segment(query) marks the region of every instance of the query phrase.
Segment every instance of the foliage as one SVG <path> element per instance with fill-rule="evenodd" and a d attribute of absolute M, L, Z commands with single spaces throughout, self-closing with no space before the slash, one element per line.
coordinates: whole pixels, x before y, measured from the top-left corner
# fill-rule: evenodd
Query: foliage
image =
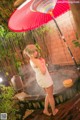
<path fill-rule="evenodd" d="M 48 56 L 49 52 L 47 47 L 46 40 L 45 41 L 47 33 L 52 31 L 50 30 L 49 26 L 45 25 L 42 26 L 32 31 L 33 35 L 36 40 L 36 45 L 38 49 L 41 54 L 41 56 L 42 56 L 47 60 L 48 60 Z"/>
<path fill-rule="evenodd" d="M 0 28 L 0 37 L 1 35 L 0 40 L 0 59 L 1 65 L 3 62 L 4 66 L 3 64 L 4 67 L 6 63 L 7 66 L 10 66 L 12 64 L 16 70 L 17 73 L 18 71 L 18 67 L 22 66 L 21 65 L 22 60 L 20 59 L 23 59 L 22 52 L 25 45 L 25 40 L 23 43 L 23 37 L 24 39 L 23 33 L 19 33 L 7 32 L 1 25 Z"/>
<path fill-rule="evenodd" d="M 0 37 L 4 37 L 6 33 L 6 31 L 0 24 Z"/>
<path fill-rule="evenodd" d="M 77 34 L 76 32 L 76 39 L 72 41 L 75 46 L 76 47 L 80 47 L 80 39 Z"/>
<path fill-rule="evenodd" d="M 14 10 L 15 8 L 14 9 L 13 4 L 14 0 L 8 0 L 8 3 L 6 0 L 2 0 L 1 2 L 0 0 L 0 25 L 2 25 L 5 29 L 9 31 L 8 26 L 8 20 L 10 16 Z"/>
<path fill-rule="evenodd" d="M 42 50 L 38 43 L 35 43 L 35 44 L 37 48 L 39 53 L 41 54 Z"/>
<path fill-rule="evenodd" d="M 16 120 L 16 115 L 15 117 L 16 109 L 15 103 L 12 99 L 13 95 L 14 95 L 14 91 L 12 87 L 11 86 L 5 87 L 4 85 L 0 85 L 0 93 L 1 91 L 0 98 L 0 113 L 7 113 L 8 119 L 9 120 Z"/>
<path fill-rule="evenodd" d="M 35 30 L 31 31 L 24 33 L 26 32 L 18 33 L 14 32 L 10 32 L 6 31 L 1 25 L 0 32 L 0 37 L 1 35 L 0 40 L 0 69 L 4 69 L 5 67 L 5 70 L 9 72 L 9 70 L 11 75 L 11 70 L 13 75 L 13 70 L 16 75 L 19 71 L 19 67 L 21 67 L 22 63 L 27 63 L 27 59 L 25 62 L 25 59 L 23 55 L 23 50 L 27 44 L 34 43 L 35 43 L 38 49 L 41 54 L 41 55 L 45 57 L 46 55 L 46 59 L 48 56 L 48 52 L 46 44 L 44 38 L 45 40 L 46 33 L 48 32 L 49 28 L 47 26 L 43 26 Z M 42 41 L 43 46 L 44 50 L 43 49 L 44 53 L 43 53 L 44 55 L 42 55 L 42 51 L 40 47 L 41 47 L 37 40 L 38 40 L 37 37 Z"/>
<path fill-rule="evenodd" d="M 33 31 L 35 34 L 35 31 L 38 35 L 39 37 L 40 35 L 40 38 L 44 37 L 46 35 L 44 34 L 51 30 L 49 28 L 47 25 L 43 25 L 45 26 L 42 26 L 38 28 Z"/>

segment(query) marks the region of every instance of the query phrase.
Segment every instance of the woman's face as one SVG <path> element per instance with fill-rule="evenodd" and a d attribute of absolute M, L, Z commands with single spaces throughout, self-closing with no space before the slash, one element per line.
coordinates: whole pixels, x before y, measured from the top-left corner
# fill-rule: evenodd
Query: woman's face
<path fill-rule="evenodd" d="M 35 50 L 33 54 L 34 58 L 38 58 L 39 56 L 39 54 L 37 50 Z"/>

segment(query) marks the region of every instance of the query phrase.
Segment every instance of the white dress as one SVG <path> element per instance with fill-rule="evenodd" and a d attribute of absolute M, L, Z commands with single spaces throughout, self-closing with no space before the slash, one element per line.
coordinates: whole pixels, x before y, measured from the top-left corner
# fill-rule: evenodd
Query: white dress
<path fill-rule="evenodd" d="M 51 86 L 52 84 L 53 86 L 53 81 L 47 69 L 47 66 L 46 69 L 46 73 L 44 74 L 42 74 L 39 68 L 35 66 L 35 65 L 30 59 L 30 64 L 34 71 L 35 71 L 36 75 L 36 79 L 39 86 L 43 88 L 47 88 Z"/>

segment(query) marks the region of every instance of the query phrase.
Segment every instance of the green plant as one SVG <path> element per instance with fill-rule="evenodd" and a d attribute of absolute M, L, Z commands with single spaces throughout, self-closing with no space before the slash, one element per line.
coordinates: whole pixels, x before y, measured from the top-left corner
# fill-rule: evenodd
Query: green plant
<path fill-rule="evenodd" d="M 0 98 L 0 113 L 7 113 L 8 120 L 16 120 L 16 114 L 15 116 L 17 104 L 16 103 L 12 98 L 14 94 L 14 89 L 10 86 L 7 87 L 3 85 L 0 85 L 0 93 L 1 91 Z"/>
<path fill-rule="evenodd" d="M 48 27 L 50 26 L 45 25 L 43 26 L 42 26 L 32 31 L 32 35 L 33 35 L 36 41 L 35 44 L 36 42 L 36 46 L 41 54 L 45 59 L 48 59 L 49 52 L 48 49 L 46 42 L 46 36 L 48 32 L 51 32 L 50 28 Z"/>
<path fill-rule="evenodd" d="M 15 72 L 18 72 L 18 69 L 21 65 L 22 60 L 24 59 L 22 53 L 24 46 L 25 42 L 24 44 L 23 39 L 24 38 L 23 33 L 17 34 L 19 33 L 7 32 L 1 25 L 0 28 L 0 52 L 1 50 L 0 55 L 0 65 L 1 69 L 4 69 L 4 65 L 6 70 L 7 68 L 7 71 L 9 66 L 13 67 Z"/>
<path fill-rule="evenodd" d="M 4 28 L 4 27 L 0 25 L 0 37 L 4 37 L 5 36 L 7 32 Z"/>
<path fill-rule="evenodd" d="M 76 47 L 80 47 L 80 38 L 76 32 L 76 39 L 72 41 L 75 46 Z"/>

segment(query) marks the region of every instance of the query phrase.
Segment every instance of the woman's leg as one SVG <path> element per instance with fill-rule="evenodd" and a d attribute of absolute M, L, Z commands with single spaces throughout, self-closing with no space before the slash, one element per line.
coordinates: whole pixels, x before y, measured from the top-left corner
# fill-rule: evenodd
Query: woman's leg
<path fill-rule="evenodd" d="M 47 95 L 48 98 L 47 98 L 51 107 L 52 111 L 52 114 L 55 115 L 58 111 L 58 109 L 55 109 L 55 101 L 53 95 L 53 86 L 49 86 L 51 87 L 45 88 Z"/>
<path fill-rule="evenodd" d="M 48 108 L 49 102 L 48 95 L 46 95 L 45 100 L 44 110 L 43 113 L 49 116 L 52 114 L 48 112 Z"/>

